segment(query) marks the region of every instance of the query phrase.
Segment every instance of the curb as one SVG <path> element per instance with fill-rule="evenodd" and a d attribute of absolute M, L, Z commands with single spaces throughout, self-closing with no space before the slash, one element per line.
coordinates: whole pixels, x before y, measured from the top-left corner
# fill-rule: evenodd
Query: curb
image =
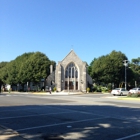
<path fill-rule="evenodd" d="M 65 93 L 61 92 L 56 93 L 52 92 L 51 94 L 49 93 L 39 93 L 33 92 L 35 93 L 28 93 L 30 94 L 43 95 L 80 95 L 84 93 L 71 93 L 63 92 Z"/>
<path fill-rule="evenodd" d="M 15 131 L 4 126 L 0 125 L 0 140 L 26 140 L 26 139 L 19 135 L 19 133 Z"/>
<path fill-rule="evenodd" d="M 140 98 L 119 98 L 117 99 L 124 100 L 131 100 L 140 101 Z"/>
<path fill-rule="evenodd" d="M 7 92 L 2 93 L 4 94 L 11 95 L 16 94 L 20 94 L 18 95 L 22 94 L 35 95 L 81 95 L 86 93 L 78 92 L 52 92 L 51 94 L 48 92 L 43 92 L 45 93 L 41 92 L 13 92 L 9 93 Z"/>

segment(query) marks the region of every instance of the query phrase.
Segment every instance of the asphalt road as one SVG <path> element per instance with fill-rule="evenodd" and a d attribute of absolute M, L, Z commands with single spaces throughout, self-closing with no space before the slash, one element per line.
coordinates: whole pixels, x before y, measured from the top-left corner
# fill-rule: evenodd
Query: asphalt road
<path fill-rule="evenodd" d="M 0 125 L 7 127 L 16 131 L 25 139 L 40 140 L 47 140 L 51 139 L 64 140 L 117 140 L 140 140 L 140 100 L 121 100 L 121 99 L 108 94 L 94 94 L 72 95 L 44 95 L 22 94 L 0 94 Z"/>

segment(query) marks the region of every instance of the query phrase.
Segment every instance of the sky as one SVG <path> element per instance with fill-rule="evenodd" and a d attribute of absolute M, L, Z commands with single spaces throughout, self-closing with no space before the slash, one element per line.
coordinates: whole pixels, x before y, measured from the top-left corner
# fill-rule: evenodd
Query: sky
<path fill-rule="evenodd" d="M 140 57 L 140 0 L 0 0 L 0 62 L 13 60 L 17 57 L 25 53 L 38 51 L 43 53 L 51 60 L 57 62 L 62 60 L 72 49 L 82 61 L 86 61 L 89 65 L 93 59 L 110 53 L 114 50 L 116 51 L 120 51 L 126 55 L 129 61 L 130 61 L 134 58 Z"/>

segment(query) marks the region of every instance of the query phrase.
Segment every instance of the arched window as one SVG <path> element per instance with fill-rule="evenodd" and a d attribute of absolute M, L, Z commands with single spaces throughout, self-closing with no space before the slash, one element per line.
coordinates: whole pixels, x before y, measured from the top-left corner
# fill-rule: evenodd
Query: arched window
<path fill-rule="evenodd" d="M 72 67 L 72 78 L 74 78 L 74 67 Z"/>
<path fill-rule="evenodd" d="M 71 67 L 69 67 L 69 75 L 68 75 L 70 79 L 71 77 Z"/>
<path fill-rule="evenodd" d="M 65 73 L 65 78 L 69 78 L 67 77 L 72 78 L 78 78 L 78 71 L 74 63 L 72 61 L 67 67 Z"/>
<path fill-rule="evenodd" d="M 65 78 L 68 78 L 68 70 L 66 70 L 65 74 Z"/>
<path fill-rule="evenodd" d="M 78 71 L 76 69 L 75 73 L 75 77 L 78 78 Z"/>

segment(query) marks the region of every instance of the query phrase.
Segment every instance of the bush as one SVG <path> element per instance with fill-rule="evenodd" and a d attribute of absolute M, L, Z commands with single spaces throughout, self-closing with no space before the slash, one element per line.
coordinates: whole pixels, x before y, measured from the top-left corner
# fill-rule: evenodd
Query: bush
<path fill-rule="evenodd" d="M 90 90 L 90 88 L 88 86 L 86 90 L 87 90 L 88 93 Z"/>
<path fill-rule="evenodd" d="M 127 95 L 127 97 L 131 97 L 132 95 L 133 94 L 129 92 Z"/>
<path fill-rule="evenodd" d="M 41 92 L 41 88 L 38 88 L 38 92 Z M 30 91 L 29 89 L 28 91 Z"/>
<path fill-rule="evenodd" d="M 112 84 L 110 82 L 107 86 L 108 89 L 111 90 L 112 90 Z"/>
<path fill-rule="evenodd" d="M 94 86 L 92 90 L 94 91 L 92 92 L 107 92 L 108 90 L 108 88 L 103 86 Z"/>
<path fill-rule="evenodd" d="M 97 90 L 97 86 L 94 86 L 92 90 L 94 92 L 98 91 Z"/>
<path fill-rule="evenodd" d="M 53 91 L 56 91 L 56 87 L 55 88 L 54 86 Z"/>
<path fill-rule="evenodd" d="M 101 92 L 101 87 L 99 87 L 101 86 L 97 87 L 97 92 Z"/>
<path fill-rule="evenodd" d="M 105 87 L 101 87 L 101 91 L 103 92 L 107 92 L 108 90 L 109 89 Z"/>
<path fill-rule="evenodd" d="M 112 90 L 108 90 L 108 93 L 111 93 Z"/>
<path fill-rule="evenodd" d="M 127 97 L 140 97 L 140 92 L 138 93 L 128 93 Z"/>

